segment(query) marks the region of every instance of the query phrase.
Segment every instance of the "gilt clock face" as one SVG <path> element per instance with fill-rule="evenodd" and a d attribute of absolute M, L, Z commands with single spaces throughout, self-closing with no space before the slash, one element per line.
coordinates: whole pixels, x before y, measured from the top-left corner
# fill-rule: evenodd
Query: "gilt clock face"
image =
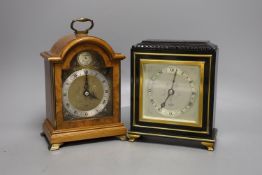
<path fill-rule="evenodd" d="M 103 68 L 103 64 L 100 60 L 99 56 L 94 53 L 85 51 L 78 54 L 72 64 L 70 69 L 64 72 L 64 78 L 62 92 L 63 105 L 64 117 L 66 120 L 84 118 L 107 116 L 112 114 L 112 87 L 111 89 L 112 81 L 112 71 L 108 68 Z"/>
<path fill-rule="evenodd" d="M 166 61 L 166 62 L 162 60 L 157 62 L 155 61 L 151 62 L 147 60 L 143 61 L 142 59 L 142 65 L 141 67 L 143 72 L 142 77 L 142 84 L 141 93 L 142 99 L 141 104 L 142 108 L 142 112 L 140 115 L 141 120 L 153 122 L 165 123 L 170 124 L 168 123 L 183 124 L 193 126 L 197 126 L 201 125 L 201 113 L 202 101 L 200 97 L 200 93 L 202 93 L 201 86 L 201 82 L 203 77 L 201 77 L 201 66 L 199 65 L 190 64 L 177 61 Z"/>

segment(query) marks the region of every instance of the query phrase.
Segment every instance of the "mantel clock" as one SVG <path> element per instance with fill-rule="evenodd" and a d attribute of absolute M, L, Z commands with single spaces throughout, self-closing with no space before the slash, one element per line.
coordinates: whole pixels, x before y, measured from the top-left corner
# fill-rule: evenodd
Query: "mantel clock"
<path fill-rule="evenodd" d="M 126 57 L 119 53 L 115 53 L 109 44 L 100 38 L 88 35 L 88 31 L 92 28 L 94 24 L 92 20 L 85 18 L 80 18 L 71 22 L 71 28 L 75 33 L 61 38 L 54 44 L 50 51 L 42 52 L 41 55 L 44 59 L 45 66 L 46 86 L 46 119 L 43 125 L 43 133 L 47 138 L 50 144 L 52 150 L 57 150 L 63 143 L 73 141 L 113 136 L 118 136 L 121 140 L 125 139 L 126 133 L 126 129 L 120 121 L 120 61 Z M 77 22 L 90 22 L 90 27 L 82 31 L 76 30 L 74 24 Z"/>
<path fill-rule="evenodd" d="M 217 46 L 209 42 L 201 41 L 173 41 L 151 40 L 147 40 L 133 46 L 131 50 L 131 128 L 128 134 L 129 140 L 133 141 L 141 136 L 154 136 L 172 138 L 195 141 L 201 144 L 210 150 L 213 150 L 216 136 L 216 129 L 214 128 L 215 86 L 216 80 Z"/>

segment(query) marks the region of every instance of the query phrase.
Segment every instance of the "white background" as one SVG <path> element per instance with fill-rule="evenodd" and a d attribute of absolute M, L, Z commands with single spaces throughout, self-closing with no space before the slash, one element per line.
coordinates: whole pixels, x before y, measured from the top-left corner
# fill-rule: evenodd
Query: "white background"
<path fill-rule="evenodd" d="M 213 174 L 262 174 L 261 161 L 262 153 L 260 149 L 262 145 L 261 133 L 262 77 L 261 61 L 262 35 L 262 1 L 258 0 L 180 0 L 157 0 L 117 0 L 113 1 L 103 0 L 78 0 L 70 1 L 44 0 L 1 0 L 0 5 L 0 135 L 0 174 L 6 175 L 13 174 L 110 174 Z M 109 42 L 115 50 L 125 54 L 127 58 L 122 65 L 122 118 L 127 127 L 129 127 L 130 61 L 129 57 L 131 45 L 146 39 L 209 40 L 218 45 L 220 49 L 218 68 L 216 126 L 218 130 L 217 146 L 215 152 L 209 152 L 203 149 L 179 146 L 175 144 L 161 144 L 148 141 L 131 143 L 110 139 L 84 142 L 66 145 L 58 151 L 48 152 L 47 143 L 40 135 L 42 123 L 45 117 L 44 70 L 43 60 L 38 56 L 41 51 L 48 50 L 57 39 L 72 32 L 69 27 L 71 20 L 79 17 L 89 17 L 95 21 L 95 25 L 90 34 L 100 37 Z"/>

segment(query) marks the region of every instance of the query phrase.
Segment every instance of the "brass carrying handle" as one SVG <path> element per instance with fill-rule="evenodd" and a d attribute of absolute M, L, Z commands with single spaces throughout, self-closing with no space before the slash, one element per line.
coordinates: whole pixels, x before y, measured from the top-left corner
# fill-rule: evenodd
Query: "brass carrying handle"
<path fill-rule="evenodd" d="M 73 20 L 72 21 L 70 26 L 72 30 L 73 30 L 75 34 L 88 34 L 89 30 L 91 30 L 93 28 L 94 24 L 93 20 L 86 18 L 81 18 Z M 74 28 L 74 23 L 76 22 L 90 22 L 91 23 L 90 27 L 85 30 L 80 31 Z"/>

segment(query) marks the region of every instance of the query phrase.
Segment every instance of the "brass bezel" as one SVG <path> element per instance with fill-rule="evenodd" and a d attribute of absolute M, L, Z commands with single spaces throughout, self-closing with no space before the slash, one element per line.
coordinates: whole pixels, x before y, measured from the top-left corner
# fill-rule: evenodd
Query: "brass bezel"
<path fill-rule="evenodd" d="M 139 109 L 140 107 L 139 114 L 139 120 L 145 122 L 159 123 L 168 124 L 176 124 L 181 126 L 185 126 L 202 127 L 202 123 L 203 105 L 203 96 L 204 76 L 204 66 L 205 62 L 203 61 L 190 61 L 170 60 L 162 60 L 152 59 L 148 58 L 148 59 L 141 58 L 140 61 L 140 79 L 139 90 L 140 88 L 139 95 L 140 96 L 139 103 Z M 145 118 L 143 115 L 143 82 L 144 78 L 143 71 L 143 65 L 146 64 L 166 64 L 183 65 L 198 66 L 200 69 L 200 75 L 199 94 L 199 98 L 198 100 L 199 102 L 197 122 L 193 121 L 181 121 L 177 120 L 159 119 L 154 119 L 153 117 L 149 118 L 150 117 Z"/>
<path fill-rule="evenodd" d="M 136 123 L 135 119 L 136 103 L 135 97 L 136 91 L 136 85 L 137 84 L 133 83 L 133 94 L 134 94 L 132 98 L 133 98 L 133 115 L 132 126 L 136 127 L 145 128 L 157 129 L 166 130 L 177 131 L 194 133 L 207 134 L 209 133 L 210 111 L 209 112 L 210 104 L 210 90 L 211 80 L 211 76 L 209 76 L 208 91 L 208 101 L 207 106 L 208 104 L 207 111 L 207 126 L 205 131 L 199 131 L 184 129 L 171 128 L 154 126 L 147 126 L 141 125 Z M 161 53 L 143 52 L 134 52 L 133 55 L 133 66 L 134 64 L 133 73 L 133 77 L 134 81 L 132 82 L 136 82 L 136 59 L 136 55 L 153 55 L 164 56 L 191 57 L 199 57 L 203 58 L 210 59 L 209 64 L 209 75 L 211 75 L 212 68 L 211 64 L 212 62 L 212 55 L 210 54 L 185 54 L 167 53 Z M 139 114 L 141 113 L 139 110 Z"/>

